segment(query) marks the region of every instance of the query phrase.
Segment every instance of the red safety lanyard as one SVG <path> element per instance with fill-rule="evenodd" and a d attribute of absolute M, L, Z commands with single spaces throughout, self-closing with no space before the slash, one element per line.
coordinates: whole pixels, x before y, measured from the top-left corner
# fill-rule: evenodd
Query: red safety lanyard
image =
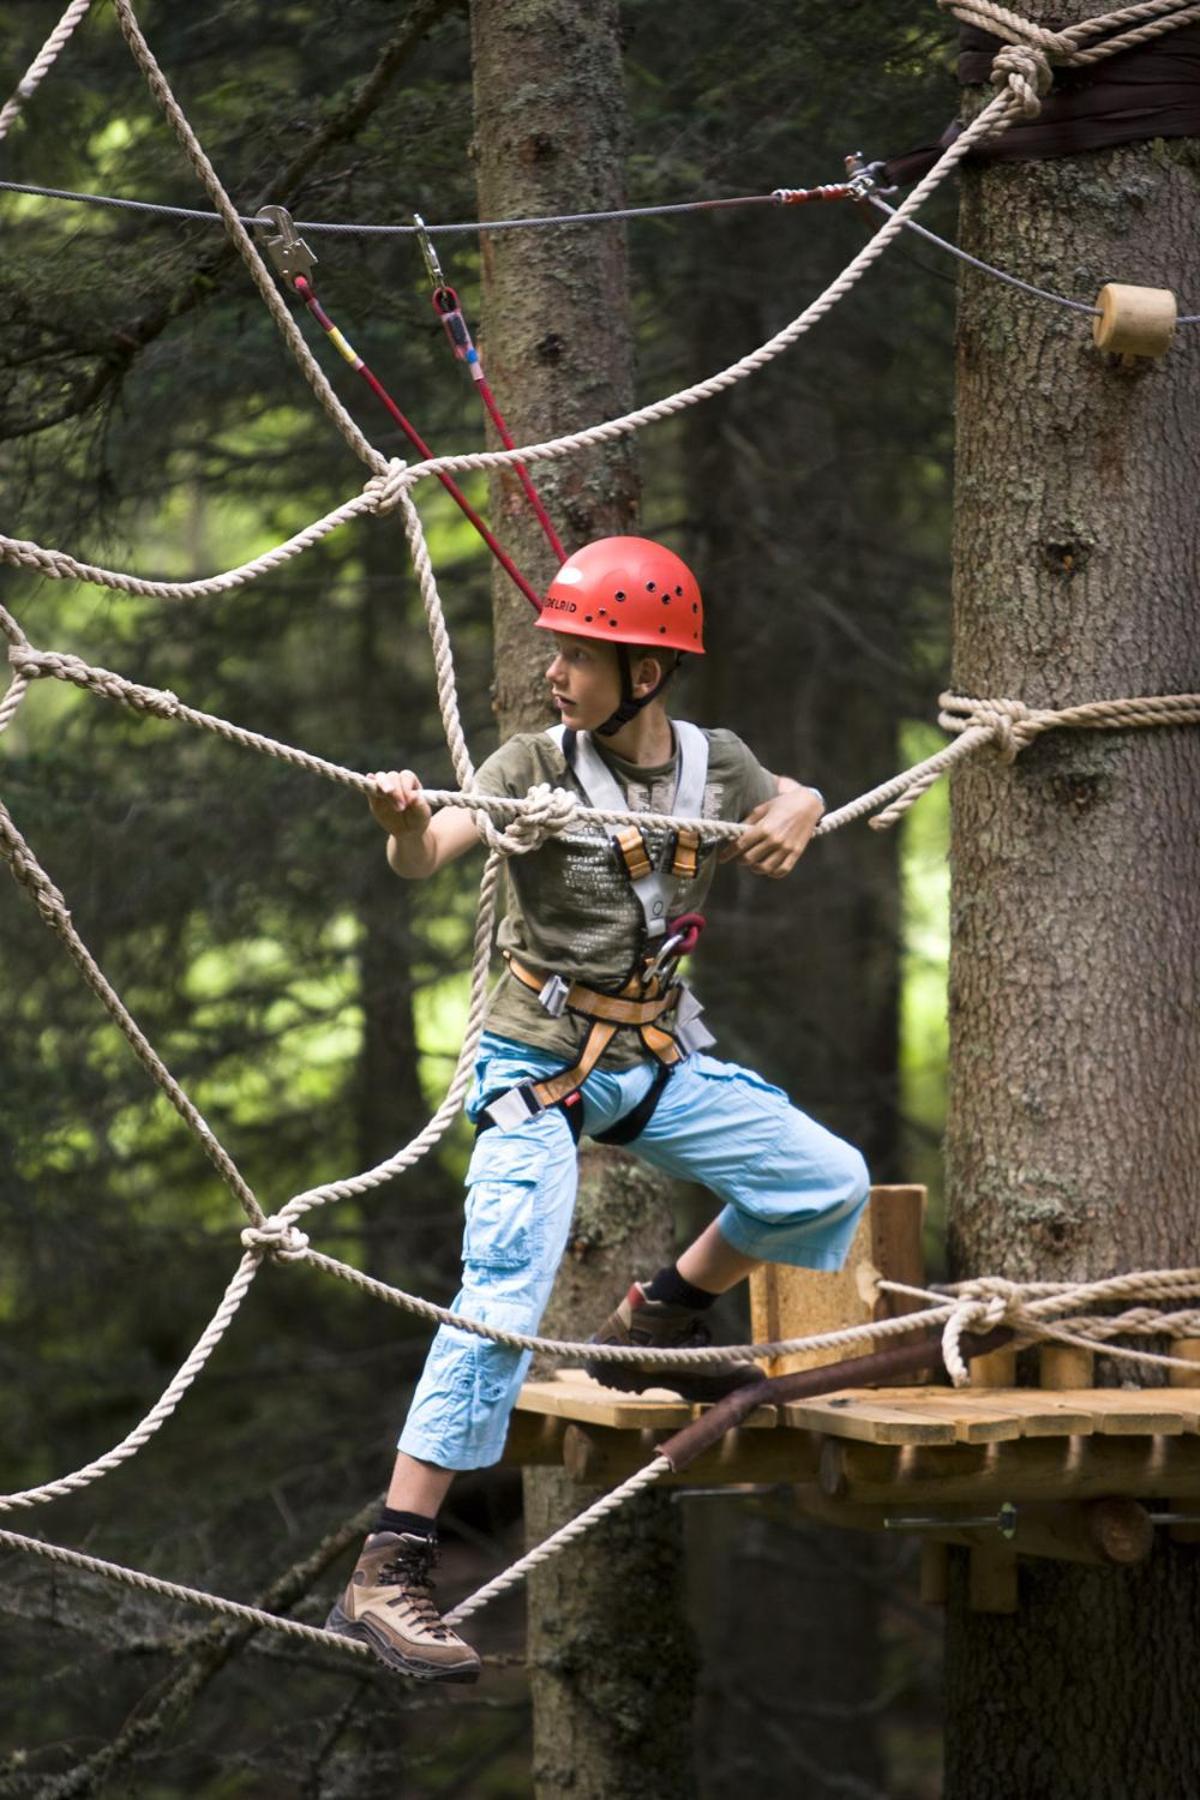
<path fill-rule="evenodd" d="M 432 286 L 431 305 L 441 323 L 454 356 L 467 367 L 475 386 L 505 448 L 511 450 L 516 446 L 484 371 L 481 359 L 464 316 L 456 290 L 446 282 L 437 254 L 420 215 L 413 214 L 418 240 Z M 566 559 L 566 552 L 537 490 L 524 465 L 519 462 L 513 465 L 533 511 L 549 544 L 561 565 Z"/>
<path fill-rule="evenodd" d="M 281 235 L 266 242 L 281 279 L 293 288 L 343 358 L 355 369 L 403 432 L 422 460 L 431 460 L 434 454 L 382 383 L 341 332 L 316 297 L 311 280 L 311 271 L 316 259 L 299 238 L 284 208 L 264 208 L 262 223 L 272 225 Z M 543 602 L 454 480 L 444 471 L 437 471 L 437 478 L 479 534 L 506 573 L 538 613 Z"/>

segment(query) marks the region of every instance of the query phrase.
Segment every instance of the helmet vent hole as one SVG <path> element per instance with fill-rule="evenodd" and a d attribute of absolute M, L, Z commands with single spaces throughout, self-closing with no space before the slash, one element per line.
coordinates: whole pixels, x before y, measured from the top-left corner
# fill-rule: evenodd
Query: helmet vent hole
<path fill-rule="evenodd" d="M 585 618 L 585 622 L 589 623 L 593 621 L 593 615 L 589 614 L 584 616 Z"/>
<path fill-rule="evenodd" d="M 666 625 L 662 625 L 659 629 L 661 634 L 665 634 L 668 629 Z"/>
<path fill-rule="evenodd" d="M 626 595 L 624 591 L 617 591 L 615 594 L 615 599 L 622 602 L 626 599 Z"/>
<path fill-rule="evenodd" d="M 674 590 L 676 596 L 682 598 L 683 596 L 683 591 L 682 587 L 677 585 Z"/>
<path fill-rule="evenodd" d="M 671 603 L 670 596 L 664 594 L 662 597 L 662 604 L 668 607 Z"/>
<path fill-rule="evenodd" d="M 648 592 L 654 592 L 656 588 L 656 583 L 652 580 L 646 582 L 646 588 Z"/>
<path fill-rule="evenodd" d="M 610 628 L 617 628 L 618 622 L 615 617 L 609 620 Z"/>

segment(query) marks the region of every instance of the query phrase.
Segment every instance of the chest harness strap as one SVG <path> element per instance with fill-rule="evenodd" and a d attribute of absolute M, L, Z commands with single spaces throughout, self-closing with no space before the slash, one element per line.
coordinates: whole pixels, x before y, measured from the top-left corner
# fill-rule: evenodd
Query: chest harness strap
<path fill-rule="evenodd" d="M 545 978 L 508 953 L 506 960 L 511 976 L 535 993 L 551 1018 L 569 1012 L 591 1023 L 577 1063 L 551 1077 L 509 1089 L 483 1106 L 480 1130 L 492 1124 L 508 1130 L 551 1107 L 562 1106 L 577 1137 L 578 1109 L 575 1098 L 619 1028 L 633 1028 L 661 1067 L 651 1093 L 656 1103 L 671 1067 L 691 1051 L 705 1048 L 715 1040 L 700 1022 L 701 1007 L 684 984 L 673 979 L 677 961 L 692 948 L 704 924 L 699 914 L 686 914 L 668 923 L 680 884 L 695 878 L 699 868 L 699 833 L 684 827 L 674 837 L 669 870 L 655 870 L 639 829 L 606 827 L 642 909 L 647 957 L 614 995 L 555 974 Z M 574 733 L 561 726 L 551 730 L 592 807 L 625 811 L 627 799 L 586 733 Z M 687 817 L 701 814 L 707 771 L 708 739 L 696 726 L 675 721 L 679 766 L 672 811 Z M 608 1141 L 627 1142 L 648 1124 L 654 1105 L 636 1107 L 637 1127 L 626 1135 L 624 1119 L 611 1129 L 622 1134 Z M 672 1032 L 655 1022 L 673 1008 L 678 1008 Z"/>

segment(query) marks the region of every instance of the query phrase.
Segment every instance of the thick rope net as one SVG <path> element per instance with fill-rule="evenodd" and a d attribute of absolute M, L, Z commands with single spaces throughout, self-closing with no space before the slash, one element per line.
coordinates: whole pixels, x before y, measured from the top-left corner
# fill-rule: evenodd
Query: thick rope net
<path fill-rule="evenodd" d="M 59 550 L 0 534 L 0 561 L 50 579 L 80 581 L 135 595 L 186 601 L 217 596 L 268 575 L 352 521 L 399 513 L 408 540 L 433 649 L 439 708 L 458 789 L 426 791 L 431 805 L 468 807 L 487 850 L 475 922 L 467 1015 L 462 1045 L 443 1101 L 413 1140 L 372 1169 L 294 1195 L 269 1213 L 116 993 L 74 926 L 64 898 L 0 801 L 0 850 L 12 874 L 245 1212 L 243 1255 L 211 1319 L 154 1406 L 111 1450 L 55 1480 L 0 1497 L 0 1512 L 26 1510 L 83 1489 L 135 1456 L 170 1417 L 213 1354 L 267 1259 L 311 1268 L 425 1320 L 505 1345 L 564 1359 L 671 1367 L 781 1356 L 797 1350 L 837 1350 L 937 1326 L 950 1378 L 959 1386 L 968 1379 L 960 1344 L 963 1332 L 1010 1326 L 1019 1341 L 1077 1344 L 1139 1363 L 1195 1370 L 1186 1360 L 1110 1342 L 1115 1335 L 1177 1339 L 1200 1336 L 1200 1307 L 1162 1305 L 1200 1298 L 1200 1268 L 1132 1273 L 1089 1283 L 1016 1283 L 990 1277 L 933 1290 L 880 1281 L 877 1288 L 921 1302 L 925 1310 L 845 1329 L 767 1343 L 667 1351 L 550 1338 L 502 1330 L 391 1286 L 315 1249 L 296 1221 L 319 1207 L 366 1193 L 410 1167 L 437 1145 L 463 1105 L 483 1024 L 500 873 L 505 858 L 532 852 L 548 838 L 626 822 L 659 829 L 692 824 L 709 846 L 738 839 L 742 825 L 636 810 L 594 810 L 566 791 L 539 785 L 522 798 L 493 798 L 474 791 L 474 767 L 460 718 L 452 648 L 415 490 L 440 472 L 486 470 L 561 458 L 624 436 L 722 392 L 766 366 L 813 328 L 858 282 L 977 143 L 1036 113 L 1056 63 L 1091 63 L 1200 17 L 1200 5 L 1148 0 L 1060 32 L 1045 31 L 989 0 L 937 0 L 964 21 L 982 25 L 1006 41 L 992 67 L 997 93 L 834 281 L 779 334 L 708 379 L 609 421 L 535 445 L 433 458 L 410 467 L 371 446 L 322 373 L 146 41 L 129 0 L 112 0 L 130 52 L 242 257 L 252 280 L 325 415 L 371 474 L 361 492 L 264 554 L 232 570 L 191 582 L 158 581 L 99 567 Z M 822 836 L 863 818 L 885 829 L 956 764 L 991 751 L 1010 763 L 1034 738 L 1051 729 L 1122 729 L 1200 725 L 1200 694 L 1118 698 L 1058 710 L 1032 709 L 1016 699 L 945 695 L 939 717 L 953 742 L 822 818 L 815 835 Z M 35 648 L 12 613 L 0 606 L 12 678 L 0 704 L 0 735 L 9 727 L 37 681 L 62 680 L 138 713 L 190 726 L 366 795 L 375 789 L 370 777 L 188 705 L 173 693 L 135 682 L 67 652 Z M 357 1656 L 367 1648 L 306 1624 L 3 1529 L 1 1544 Z M 446 1615 L 453 1624 L 473 1614 L 659 1479 L 672 1465 L 660 1455 Z M 89 0 L 73 0 L 0 115 L 1 141 L 88 10 Z M 1096 1315 L 1080 1309 L 1137 1301 L 1120 1313 Z"/>

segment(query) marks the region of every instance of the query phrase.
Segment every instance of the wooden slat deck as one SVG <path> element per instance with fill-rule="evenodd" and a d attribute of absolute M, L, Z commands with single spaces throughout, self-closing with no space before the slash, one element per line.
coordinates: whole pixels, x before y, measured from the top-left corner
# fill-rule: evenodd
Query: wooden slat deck
<path fill-rule="evenodd" d="M 1200 1432 L 1200 1389 L 1086 1389 L 1080 1390 L 907 1388 L 861 1389 L 756 1411 L 742 1428 L 788 1428 L 879 1445 L 929 1447 L 1079 1436 L 1178 1436 Z M 519 1411 L 621 1431 L 675 1431 L 702 1411 L 663 1389 L 628 1396 L 600 1385 L 578 1370 L 561 1370 L 551 1379 L 526 1383 L 518 1402 Z"/>

